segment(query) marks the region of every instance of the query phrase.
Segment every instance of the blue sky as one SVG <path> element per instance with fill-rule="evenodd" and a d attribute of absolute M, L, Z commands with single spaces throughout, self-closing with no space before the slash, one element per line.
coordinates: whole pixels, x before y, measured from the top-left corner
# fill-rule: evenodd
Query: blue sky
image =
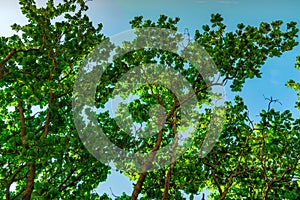
<path fill-rule="evenodd" d="M 296 0 L 226 0 L 151 0 L 147 1 L 143 0 L 95 0 L 88 3 L 90 9 L 87 14 L 95 24 L 99 23 L 103 23 L 103 33 L 107 36 L 111 36 L 130 29 L 129 21 L 135 16 L 143 15 L 145 19 L 156 20 L 160 14 L 164 14 L 170 17 L 180 17 L 179 28 L 179 32 L 183 32 L 187 28 L 192 36 L 196 29 L 201 29 L 202 24 L 209 24 L 210 15 L 213 13 L 220 13 L 223 17 L 228 31 L 235 29 L 236 24 L 241 23 L 253 25 L 259 25 L 261 21 L 270 22 L 279 19 L 285 22 L 294 21 L 298 22 L 298 28 L 300 28 L 300 16 L 299 11 L 300 5 L 300 1 Z M 249 108 L 251 117 L 255 120 L 259 119 L 258 115 L 261 109 L 267 109 L 267 102 L 264 97 L 272 97 L 279 100 L 282 104 L 274 104 L 273 107 L 279 110 L 283 110 L 288 109 L 292 111 L 294 116 L 300 118 L 300 112 L 293 107 L 297 99 L 296 92 L 286 87 L 284 83 L 290 79 L 300 82 L 300 71 L 294 68 L 296 55 L 300 55 L 300 45 L 293 50 L 284 54 L 279 58 L 273 58 L 269 59 L 262 69 L 263 74 L 261 79 L 256 79 L 248 80 L 244 86 L 243 91 L 237 94 L 242 96 Z M 18 0 L 0 0 L 1 4 L 0 11 L 0 35 L 11 35 L 10 25 L 16 22 L 22 24 L 26 22 L 19 9 Z M 110 193 L 110 186 L 115 195 L 119 195 L 124 191 L 129 191 L 133 186 L 122 176 L 117 173 L 113 173 L 106 183 L 101 184 L 101 190 Z M 237 93 L 233 93 L 226 89 L 227 100 L 232 100 Z M 43 1 L 38 1 L 41 6 Z"/>

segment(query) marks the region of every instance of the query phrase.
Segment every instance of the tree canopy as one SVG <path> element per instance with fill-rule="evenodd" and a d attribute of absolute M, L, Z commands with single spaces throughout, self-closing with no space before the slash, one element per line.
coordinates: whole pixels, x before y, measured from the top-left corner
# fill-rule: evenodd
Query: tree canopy
<path fill-rule="evenodd" d="M 300 91 L 299 93 L 300 89 L 300 84 L 295 82 L 294 80 L 290 80 L 287 82 L 287 86 L 296 90 L 297 92 L 298 90 L 298 103 L 297 101 L 296 106 L 299 110 L 300 108 Z M 299 55 L 296 59 L 296 62 L 295 67 L 300 70 L 300 57 Z"/>
<path fill-rule="evenodd" d="M 298 141 L 300 136 L 300 119 L 294 119 L 290 110 L 279 112 L 272 108 L 276 100 L 269 98 L 265 109 L 262 108 L 259 121 L 253 121 L 248 114 L 248 109 L 241 97 L 236 96 L 233 102 L 224 102 L 224 109 L 217 112 L 213 110 L 213 100 L 221 97 L 213 91 L 212 86 L 229 84 L 232 91 L 241 91 L 247 79 L 262 78 L 261 68 L 268 58 L 281 56 L 284 52 L 292 50 L 298 44 L 296 40 L 298 30 L 295 22 L 285 23 L 279 20 L 270 23 L 262 22 L 258 27 L 239 23 L 234 31 L 227 31 L 221 14 L 212 14 L 210 24 L 204 25 L 194 33 L 193 42 L 183 34 L 175 34 L 180 19 L 161 15 L 156 22 L 137 16 L 130 23 L 136 35 L 136 40 L 125 42 L 115 50 L 122 56 L 115 57 L 110 63 L 105 63 L 106 68 L 96 65 L 89 71 L 85 73 L 90 79 L 80 75 L 88 64 L 100 62 L 97 52 L 108 58 L 114 46 L 106 36 L 101 33 L 102 25 L 94 27 L 85 12 L 88 8 L 85 0 L 66 0 L 56 5 L 53 0 L 48 0 L 46 6 L 38 8 L 34 1 L 19 0 L 21 10 L 28 20 L 26 25 L 13 24 L 12 29 L 19 33 L 9 37 L 0 37 L 0 178 L 0 196 L 5 199 L 112 199 L 106 194 L 100 196 L 94 191 L 99 183 L 105 181 L 111 168 L 99 158 L 104 156 L 107 161 L 114 161 L 115 166 L 124 174 L 135 182 L 132 194 L 124 194 L 116 199 L 186 199 L 182 193 L 188 194 L 190 199 L 194 199 L 196 195 L 202 194 L 204 189 L 210 190 L 209 199 L 300 199 L 300 145 Z M 105 135 L 117 148 L 124 150 L 126 156 L 116 151 L 106 152 L 93 123 L 86 120 L 83 111 L 87 118 L 94 118 Z M 105 110 L 106 104 L 120 91 L 124 91 L 120 98 L 127 99 L 131 94 L 136 96 L 126 105 L 122 102 L 118 108 L 120 115 L 112 116 L 109 110 Z M 93 99 L 84 99 L 96 107 L 97 112 L 87 111 L 85 105 L 80 102 L 80 98 L 86 98 L 91 88 L 84 84 L 78 85 L 81 95 L 76 88 L 76 81 L 87 83 L 94 79 L 98 81 L 94 88 Z M 186 91 L 185 85 L 178 79 L 184 79 L 188 82 L 195 98 L 196 106 L 191 108 L 194 112 L 186 111 L 184 105 L 191 97 L 183 100 L 178 93 Z M 211 123 L 218 123 L 218 115 L 222 115 L 220 138 L 212 137 L 213 142 L 205 143 L 214 147 L 206 153 L 202 148 L 213 129 Z M 185 131 L 188 127 L 194 127 L 189 142 L 181 144 L 180 131 Z M 190 58 L 204 56 L 199 63 L 194 63 L 180 55 L 165 49 L 179 49 Z M 134 84 L 138 77 L 146 82 L 133 90 L 121 90 Z M 289 80 L 287 86 L 297 90 L 299 99 L 300 85 L 297 81 Z M 202 46 L 208 54 L 195 55 L 193 50 Z M 133 48 L 139 41 L 145 41 L 145 47 L 137 49 Z M 132 162 L 129 155 L 140 155 L 140 161 Z M 153 83 L 149 81 L 150 70 L 154 75 L 158 82 Z M 161 73 L 159 66 L 168 67 L 168 73 Z M 135 136 L 128 134 L 136 126 Z M 159 154 L 159 152 L 171 144 L 165 153 Z M 296 68 L 300 68 L 299 56 L 296 62 Z M 187 115 L 191 116 L 189 123 L 184 119 Z M 164 160 L 169 164 L 161 165 L 160 160 Z M 96 73 L 96 69 L 101 70 L 101 77 Z M 128 71 L 139 76 L 128 76 Z M 300 108 L 300 98 L 295 107 Z M 171 32 L 159 32 L 163 29 Z M 123 110 L 128 106 L 128 113 Z M 127 121 L 128 114 L 132 120 Z M 142 38 L 146 35 L 150 40 Z M 177 92 L 172 86 L 179 88 Z M 197 65 L 210 67 L 201 68 Z M 183 153 L 181 147 L 185 147 Z"/>

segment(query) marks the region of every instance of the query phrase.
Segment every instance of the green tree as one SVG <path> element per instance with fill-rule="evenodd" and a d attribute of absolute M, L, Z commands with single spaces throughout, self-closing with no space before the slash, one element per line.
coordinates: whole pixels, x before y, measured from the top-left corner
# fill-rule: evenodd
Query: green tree
<path fill-rule="evenodd" d="M 294 80 L 290 80 L 287 82 L 287 86 L 296 90 L 297 92 L 298 90 L 298 102 L 296 104 L 296 108 L 300 109 L 300 84 L 295 82 Z M 300 57 L 299 55 L 296 59 L 296 63 L 295 65 L 296 69 L 300 69 Z"/>
<path fill-rule="evenodd" d="M 144 161 L 143 170 L 140 174 L 131 170 L 136 166 L 129 165 L 123 172 L 136 182 L 130 199 L 137 199 L 138 195 L 142 193 L 142 199 L 183 199 L 182 192 L 193 195 L 198 194 L 205 188 L 213 190 L 212 198 L 217 199 L 248 197 L 252 199 L 274 197 L 297 199 L 297 193 L 298 187 L 295 179 L 299 178 L 299 145 L 296 144 L 299 137 L 298 120 L 294 120 L 288 110 L 282 113 L 276 112 L 269 106 L 267 110 L 261 113 L 261 122 L 254 124 L 249 118 L 246 111 L 246 107 L 241 99 L 237 97 L 235 106 L 228 103 L 225 122 L 221 138 L 213 150 L 205 158 L 200 158 L 201 146 L 208 131 L 211 118 L 211 110 L 207 109 L 200 117 L 196 123 L 198 128 L 193 135 L 193 140 L 188 151 L 177 160 L 173 160 L 172 152 L 168 157 L 171 161 L 170 165 L 152 171 L 148 170 L 148 160 Z M 297 45 L 295 38 L 298 31 L 295 21 L 288 23 L 286 32 L 282 31 L 282 21 L 275 21 L 271 23 L 262 22 L 259 27 L 247 26 L 238 23 L 236 32 L 225 32 L 226 26 L 222 23 L 223 19 L 220 14 L 212 15 L 211 24 L 202 26 L 203 32 L 196 31 L 195 38 L 196 42 L 202 45 L 211 56 L 220 72 L 223 83 L 230 82 L 233 91 L 240 91 L 247 78 L 261 77 L 260 69 L 269 57 L 278 56 Z M 178 100 L 171 92 L 158 85 L 146 84 L 146 86 L 131 92 L 140 96 L 140 100 L 131 102 L 130 107 L 140 111 L 136 113 L 130 113 L 137 124 L 147 120 L 147 111 L 154 104 L 159 104 L 167 109 L 168 117 L 163 130 L 153 137 L 145 139 L 130 137 L 111 119 L 108 113 L 99 114 L 98 118 L 109 138 L 130 152 L 153 152 L 153 154 L 172 140 L 176 142 L 178 136 L 176 129 L 181 120 L 180 112 L 173 111 L 181 111 L 177 104 Z M 112 94 L 121 76 L 136 66 L 142 66 L 147 63 L 161 63 L 177 70 L 190 82 L 200 104 L 208 102 L 213 98 L 205 83 L 204 79 L 197 71 L 193 65 L 176 55 L 160 49 L 152 49 L 144 48 L 127 54 L 117 59 L 109 67 L 102 77 L 103 81 L 98 86 L 96 95 L 98 108 L 102 106 Z M 179 19 L 172 19 L 162 15 L 156 23 L 137 16 L 131 23 L 133 28 L 157 27 L 177 30 L 176 25 Z M 130 48 L 130 43 L 124 43 L 124 49 Z M 139 33 L 139 28 L 136 37 L 142 37 Z M 149 156 L 151 163 L 154 159 Z M 278 141 L 282 142 L 278 148 Z M 285 192 L 288 187 L 290 192 Z M 167 43 L 173 45 L 172 41 Z"/>
<path fill-rule="evenodd" d="M 34 1 L 20 0 L 20 4 L 22 12 L 28 20 L 27 24 L 23 26 L 15 24 L 11 27 L 20 34 L 9 37 L 0 37 L 0 132 L 0 139 L 1 143 L 0 152 L 0 197 L 7 199 L 73 199 L 77 198 L 84 199 L 96 199 L 98 195 L 91 191 L 97 187 L 99 181 L 105 181 L 109 169 L 90 155 L 81 142 L 74 126 L 72 108 L 72 95 L 73 85 L 80 63 L 90 51 L 92 46 L 101 42 L 105 37 L 100 33 L 102 26 L 95 28 L 84 13 L 88 9 L 84 1 L 71 0 L 55 5 L 53 0 L 49 0 L 45 7 L 37 8 Z M 14 184 L 17 189 L 12 190 Z"/>
<path fill-rule="evenodd" d="M 253 199 L 275 195 L 274 191 L 281 197 L 292 198 L 296 199 L 297 184 L 293 183 L 295 177 L 300 177 L 296 173 L 299 169 L 299 146 L 295 146 L 295 142 L 299 136 L 299 121 L 292 119 L 290 112 L 279 113 L 269 108 L 261 113 L 262 121 L 254 126 L 245 111 L 245 106 L 240 98 L 237 98 L 235 107 L 228 103 L 225 123 L 221 138 L 213 150 L 203 159 L 199 159 L 200 148 L 208 129 L 211 117 L 209 108 L 199 119 L 199 128 L 194 134 L 192 145 L 187 152 L 169 166 L 152 171 L 144 171 L 140 174 L 125 172 L 131 179 L 137 181 L 130 199 L 136 199 L 140 193 L 143 195 L 142 199 L 183 199 L 181 191 L 192 195 L 197 194 L 205 188 L 215 191 L 210 197 L 219 199 L 244 197 L 248 195 Z M 288 23 L 286 32 L 281 31 L 282 21 L 275 21 L 270 24 L 262 22 L 259 27 L 247 26 L 238 23 L 236 32 L 225 32 L 226 26 L 222 23 L 223 19 L 220 14 L 212 15 L 211 25 L 203 25 L 203 32 L 196 31 L 195 40 L 204 47 L 211 56 L 216 64 L 224 82 L 230 81 L 232 91 L 240 91 L 247 78 L 261 77 L 260 69 L 268 57 L 279 56 L 285 51 L 291 50 L 297 43 L 294 39 L 298 31 L 294 22 Z M 141 52 L 137 52 L 124 56 L 123 62 L 113 63 L 119 68 L 125 67 L 130 68 L 132 60 L 135 66 L 148 62 L 160 62 L 172 67 L 184 74 L 186 79 L 190 81 L 199 101 L 204 102 L 212 98 L 203 80 L 191 65 L 187 69 L 183 60 L 178 59 L 177 55 L 159 51 L 155 54 L 152 50 L 145 49 Z M 157 23 L 137 17 L 131 22 L 133 28 L 154 27 L 176 29 L 177 20 L 169 19 L 165 16 L 161 16 Z M 171 122 L 166 123 L 166 135 L 171 132 L 176 140 L 176 120 L 180 121 L 180 116 L 174 113 L 170 118 Z M 148 109 L 151 103 L 149 95 L 138 93 Z M 164 102 L 168 93 L 164 92 L 152 94 L 157 97 L 157 102 Z M 149 85 L 141 91 L 152 91 L 154 87 L 158 92 L 159 87 Z M 163 147 L 164 141 L 157 138 L 150 143 L 155 147 L 156 141 L 160 141 Z M 119 78 L 123 72 L 119 70 L 112 77 Z M 295 189 L 289 195 L 284 188 L 291 188 Z M 282 145 L 276 148 L 278 139 L 283 141 Z M 170 105 L 177 106 L 175 96 Z M 144 141 L 136 141 L 130 138 L 130 144 Z M 129 150 L 136 151 L 133 145 Z M 172 111 L 173 106 L 167 110 Z M 119 135 L 115 131 L 113 135 Z M 275 190 L 280 189 L 281 193 Z"/>
<path fill-rule="evenodd" d="M 205 166 L 205 170 L 208 174 L 207 178 L 208 182 L 207 187 L 215 191 L 210 195 L 214 199 L 240 199 L 246 197 L 250 199 L 299 199 L 299 169 L 300 165 L 299 148 L 297 141 L 300 135 L 299 128 L 299 119 L 293 119 L 290 111 L 278 112 L 271 108 L 271 104 L 275 102 L 271 98 L 267 110 L 263 110 L 260 114 L 261 120 L 257 123 L 252 122 L 248 115 L 248 111 L 241 98 L 237 97 L 235 100 L 236 105 L 229 104 L 228 114 L 223 133 L 219 142 L 210 154 L 201 161 Z"/>
<path fill-rule="evenodd" d="M 242 99 L 237 96 L 234 103 L 227 102 L 224 123 L 221 136 L 215 147 L 205 158 L 201 147 L 213 119 L 212 110 L 203 105 L 211 105 L 211 99 L 217 98 L 211 91 L 203 75 L 214 76 L 214 71 L 209 69 L 201 74 L 196 70 L 196 66 L 174 53 L 158 48 L 143 48 L 128 52 L 136 40 L 124 44 L 116 51 L 128 53 L 115 59 L 104 72 L 96 89 L 95 100 L 97 108 L 103 108 L 106 102 L 113 97 L 113 92 L 118 86 L 120 78 L 135 67 L 147 64 L 161 64 L 177 71 L 192 85 L 199 107 L 205 109 L 193 123 L 197 128 L 192 134 L 193 138 L 187 151 L 175 160 L 175 150 L 165 156 L 170 164 L 154 170 L 149 170 L 151 164 L 156 165 L 156 151 L 173 142 L 175 149 L 179 142 L 178 130 L 185 114 L 175 93 L 162 85 L 149 83 L 131 92 L 141 97 L 128 104 L 129 112 L 134 122 L 140 124 L 150 120 L 149 111 L 156 105 L 163 106 L 168 117 L 163 122 L 161 130 L 153 133 L 152 137 L 140 138 L 129 136 L 126 131 L 119 128 L 115 120 L 119 118 L 125 121 L 122 115 L 112 118 L 108 112 L 97 113 L 97 119 L 107 137 L 119 147 L 133 153 L 147 152 L 150 156 L 140 162 L 144 169 L 141 174 L 135 171 L 135 163 L 123 166 L 123 173 L 136 182 L 131 197 L 124 193 L 117 199 L 135 199 L 139 196 L 143 199 L 184 199 L 182 192 L 189 194 L 191 199 L 205 188 L 212 190 L 211 199 L 228 199 L 246 197 L 253 199 L 268 198 L 299 199 L 299 120 L 293 119 L 289 111 L 277 112 L 270 107 L 275 101 L 271 98 L 267 110 L 261 111 L 261 121 L 257 123 L 252 122 L 247 113 L 247 108 Z M 21 0 L 20 3 L 23 14 L 28 18 L 28 24 L 21 26 L 15 24 L 11 27 L 22 34 L 0 38 L 0 128 L 1 132 L 0 165 L 0 195 L 6 199 L 110 199 L 106 194 L 100 197 L 93 192 L 100 181 L 105 181 L 110 169 L 98 161 L 87 151 L 76 130 L 72 110 L 73 86 L 79 72 L 79 66 L 84 66 L 86 59 L 96 45 L 101 44 L 106 38 L 100 33 L 101 25 L 95 28 L 84 13 L 88 8 L 83 0 L 66 0 L 61 4 L 55 5 L 52 0 L 48 1 L 46 7 L 37 8 L 34 2 Z M 248 78 L 261 77 L 260 69 L 269 57 L 278 56 L 298 45 L 295 40 L 298 30 L 295 22 L 286 23 L 286 30 L 282 31 L 283 21 L 263 22 L 257 27 L 238 24 L 235 32 L 227 32 L 220 14 L 211 15 L 211 25 L 202 25 L 202 30 L 197 30 L 194 38 L 197 43 L 192 43 L 184 53 L 188 54 L 198 45 L 202 45 L 212 58 L 220 74 L 221 83 L 229 83 L 233 91 L 240 91 Z M 143 28 L 149 27 L 164 28 L 176 31 L 179 18 L 174 19 L 161 15 L 156 23 L 137 16 L 130 22 L 138 37 L 144 36 Z M 185 38 L 181 34 L 167 36 L 169 43 L 165 44 L 153 31 L 145 34 L 153 34 L 153 45 L 162 45 L 173 46 L 175 50 L 183 47 L 177 42 Z M 84 131 L 95 131 L 91 122 L 83 125 Z M 107 48 L 98 50 L 106 54 L 114 47 L 109 42 Z M 16 191 L 11 190 L 12 184 L 16 185 Z M 129 84 L 131 79 L 121 83 Z M 116 152 L 108 152 L 108 157 Z M 125 92 L 124 97 L 130 96 Z M 64 17 L 60 22 L 59 17 Z"/>

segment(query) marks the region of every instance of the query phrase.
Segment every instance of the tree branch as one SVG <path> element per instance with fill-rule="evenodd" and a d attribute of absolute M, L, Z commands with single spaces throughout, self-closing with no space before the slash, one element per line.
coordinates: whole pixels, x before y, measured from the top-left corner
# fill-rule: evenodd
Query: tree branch
<path fill-rule="evenodd" d="M 51 106 L 53 102 L 54 96 L 54 94 L 51 87 L 50 89 L 50 93 L 48 105 L 48 110 L 45 126 L 44 137 L 46 138 L 49 132 L 49 127 L 51 116 Z M 53 74 L 55 70 L 56 66 L 55 60 L 54 58 L 50 58 L 50 51 L 54 49 L 52 47 L 52 49 L 48 51 L 48 58 L 52 60 L 52 66 L 49 76 L 49 81 L 51 81 L 53 77 Z M 56 56 L 56 51 L 54 54 L 55 58 Z"/>
<path fill-rule="evenodd" d="M 156 143 L 151 152 L 150 155 L 144 165 L 142 169 L 142 172 L 136 184 L 132 193 L 131 200 L 136 200 L 142 188 L 143 183 L 146 177 L 146 175 L 150 165 L 154 158 L 160 146 L 162 140 L 163 130 L 164 129 L 160 129 Z M 165 118 L 164 121 L 167 121 L 174 113 L 177 110 L 179 101 L 175 101 L 173 106 L 171 110 Z"/>
<path fill-rule="evenodd" d="M 25 191 L 22 197 L 22 200 L 29 200 L 31 199 L 31 195 L 33 191 L 34 187 L 34 182 L 36 170 L 36 164 L 31 162 L 29 163 L 28 164 L 29 169 L 29 173 L 28 175 L 26 184 Z"/>
<path fill-rule="evenodd" d="M 60 184 L 58 188 L 61 193 L 64 184 L 71 178 L 73 174 L 76 170 L 77 169 L 73 168 L 68 175 L 64 181 Z"/>
<path fill-rule="evenodd" d="M 21 131 L 21 137 L 22 143 L 24 147 L 24 148 L 28 149 L 29 147 L 26 137 L 26 129 L 25 118 L 24 114 L 23 105 L 21 100 L 19 100 L 18 106 L 20 115 Z"/>
<path fill-rule="evenodd" d="M 15 178 L 16 177 L 18 173 L 20 173 L 25 166 L 26 165 L 21 165 L 12 175 L 10 179 L 9 183 L 7 183 L 6 188 L 6 198 L 7 200 L 10 199 L 10 190 L 9 192 L 11 184 L 16 181 Z"/>
<path fill-rule="evenodd" d="M 4 77 L 4 67 L 6 63 L 7 63 L 9 59 L 11 59 L 14 54 L 20 52 L 27 52 L 35 50 L 39 50 L 39 49 L 43 48 L 44 45 L 40 46 L 42 47 L 35 48 L 23 49 L 15 50 L 17 49 L 12 49 L 10 52 L 0 64 L 0 79 Z"/>
<path fill-rule="evenodd" d="M 166 180 L 165 182 L 163 195 L 162 200 L 167 200 L 169 196 L 170 179 L 175 165 L 175 156 L 174 154 L 176 150 L 177 145 L 179 140 L 178 135 L 176 124 L 177 119 L 176 114 L 174 115 L 173 126 L 175 136 L 175 140 L 172 148 L 171 157 L 171 164 L 167 173 Z"/>

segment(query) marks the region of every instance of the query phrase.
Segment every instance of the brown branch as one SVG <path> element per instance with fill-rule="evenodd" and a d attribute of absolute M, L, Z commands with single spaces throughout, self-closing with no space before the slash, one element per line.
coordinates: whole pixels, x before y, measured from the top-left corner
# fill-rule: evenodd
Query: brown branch
<path fill-rule="evenodd" d="M 73 71 L 73 66 L 71 62 L 68 62 L 70 69 L 70 70 L 65 76 L 60 79 L 59 80 L 58 82 L 60 83 L 65 79 L 69 77 L 71 73 L 72 75 Z"/>
<path fill-rule="evenodd" d="M 14 54 L 20 52 L 27 52 L 35 50 L 39 50 L 39 49 L 43 48 L 44 44 L 40 47 L 36 48 L 23 49 L 15 50 L 17 49 L 12 49 L 10 52 L 0 64 L 0 78 L 4 77 L 4 67 L 6 63 L 7 63 L 9 59 L 11 59 Z"/>
<path fill-rule="evenodd" d="M 12 175 L 8 184 L 7 185 L 6 198 L 9 199 L 10 199 L 9 196 L 9 190 L 12 183 L 16 181 L 15 177 L 18 175 L 16 174 L 18 174 L 22 171 L 25 166 L 26 165 L 21 165 Z"/>
<path fill-rule="evenodd" d="M 162 140 L 163 130 L 164 129 L 160 129 L 156 143 L 151 152 L 150 155 L 144 165 L 142 169 L 142 172 L 136 184 L 132 193 L 131 200 L 136 200 L 142 188 L 143 183 L 146 177 L 146 175 L 150 165 L 154 158 L 160 146 Z M 167 121 L 174 113 L 178 107 L 178 103 L 179 102 L 175 101 L 173 106 L 171 110 L 165 118 L 164 122 L 165 121 Z"/>
<path fill-rule="evenodd" d="M 28 163 L 29 172 L 26 183 L 25 191 L 22 197 L 22 200 L 30 200 L 32 192 L 33 192 L 34 186 L 34 182 L 36 170 L 36 165 L 37 164 L 29 162 L 31 163 Z"/>
<path fill-rule="evenodd" d="M 60 192 L 61 192 L 64 184 L 71 178 L 73 174 L 76 170 L 74 167 L 70 172 L 66 178 L 59 186 L 60 187 L 58 187 Z"/>
<path fill-rule="evenodd" d="M 49 127 L 51 116 L 51 107 L 53 99 L 53 93 L 54 92 L 50 91 L 50 95 L 48 105 L 48 111 L 46 120 L 45 125 L 44 137 L 46 138 L 49 132 Z"/>
<path fill-rule="evenodd" d="M 21 138 L 23 146 L 27 149 L 29 148 L 29 147 L 26 137 L 26 128 L 25 119 L 23 107 L 22 101 L 20 100 L 18 104 L 18 106 L 20 114 L 21 131 Z"/>
<path fill-rule="evenodd" d="M 239 155 L 239 159 L 234 173 L 230 175 L 229 179 L 225 188 L 224 189 L 223 193 L 222 193 L 220 198 L 218 199 L 221 200 L 225 199 L 226 196 L 230 187 L 232 186 L 233 182 L 233 178 L 234 178 L 239 175 L 245 173 L 249 171 L 250 170 L 245 170 L 239 171 L 240 165 L 242 158 L 242 157 L 244 154 L 244 148 L 243 148 Z M 245 147 L 247 146 L 251 132 L 250 130 L 248 134 L 247 135 L 247 136 L 244 146 Z"/>
<path fill-rule="evenodd" d="M 264 160 L 264 156 L 265 142 L 265 129 L 267 128 L 266 126 L 266 122 L 264 122 L 262 130 L 261 129 L 262 135 L 261 142 L 262 146 L 259 157 L 260 162 L 261 161 L 263 169 L 263 174 L 265 182 L 265 187 L 267 188 L 265 188 L 263 200 L 265 200 L 267 198 L 268 192 L 270 188 L 268 181 L 267 170 Z M 270 107 L 268 107 L 268 113 L 270 108 Z M 270 106 L 270 104 L 268 105 Z"/>
<path fill-rule="evenodd" d="M 195 92 L 191 91 L 189 93 L 186 97 L 186 98 L 181 101 L 182 104 L 191 99 L 193 96 L 198 94 L 202 92 L 203 91 L 207 90 L 209 87 L 216 86 L 223 86 L 223 83 L 213 83 L 211 84 L 207 86 L 208 85 L 204 86 L 206 87 L 200 88 L 196 91 Z"/>
<path fill-rule="evenodd" d="M 213 179 L 217 185 L 218 190 L 221 196 L 223 193 L 220 182 L 219 182 L 217 177 L 216 174 L 216 170 L 214 167 L 213 171 L 213 175 L 212 173 Z"/>
<path fill-rule="evenodd" d="M 39 127 L 38 129 L 36 129 L 34 133 L 35 135 L 39 132 L 44 129 L 44 126 Z"/>
<path fill-rule="evenodd" d="M 32 72 L 25 72 L 30 69 L 29 68 L 27 68 L 20 70 L 10 71 L 6 72 L 3 76 L 4 77 L 10 74 L 15 73 L 19 73 L 32 76 L 33 77 L 39 80 L 40 78 L 40 77 L 36 75 L 31 73 Z"/>
<path fill-rule="evenodd" d="M 25 190 L 24 187 L 23 189 L 19 191 L 19 193 L 15 195 L 15 196 L 10 199 L 13 200 L 14 200 L 18 198 Z"/>
<path fill-rule="evenodd" d="M 171 155 L 171 164 L 169 169 L 167 173 L 166 180 L 165 182 L 163 195 L 162 200 L 167 200 L 169 196 L 169 191 L 171 175 L 173 172 L 173 171 L 175 164 L 175 156 L 174 154 L 176 150 L 176 148 L 178 144 L 179 139 L 176 125 L 177 117 L 176 119 L 176 114 L 174 115 L 173 126 L 175 136 L 175 140 L 172 148 Z"/>
<path fill-rule="evenodd" d="M 72 93 L 72 90 L 68 91 L 64 93 L 59 94 L 54 96 L 55 99 L 60 98 L 67 95 Z"/>
<path fill-rule="evenodd" d="M 142 169 L 142 173 L 141 173 L 137 182 L 134 187 L 134 189 L 131 196 L 131 200 L 136 200 L 141 190 L 147 174 L 147 172 L 160 146 L 162 139 L 163 131 L 162 127 L 159 131 L 157 140 L 155 145 L 151 151 L 150 155 L 144 165 Z M 175 99 L 173 106 L 171 110 L 168 114 L 163 121 L 164 122 L 166 122 L 174 113 L 177 110 L 179 103 L 175 98 L 174 101 Z M 147 77 L 144 72 L 144 75 L 149 86 L 150 90 L 152 94 L 156 99 L 159 103 L 159 104 L 163 106 L 163 103 L 159 97 L 154 92 L 149 81 L 148 81 Z"/>
<path fill-rule="evenodd" d="M 264 191 L 263 200 L 264 200 L 268 199 L 268 195 L 269 191 L 270 190 L 272 185 L 277 182 L 286 181 L 290 181 L 293 179 L 291 178 L 288 180 L 284 179 L 286 174 L 290 171 L 295 170 L 298 162 L 297 162 L 294 168 L 290 169 L 292 168 L 287 168 L 283 173 L 280 178 L 276 179 L 273 180 L 269 183 L 266 182 L 266 189 Z"/>
<path fill-rule="evenodd" d="M 5 194 L 6 200 L 10 200 L 10 193 L 9 188 L 10 190 L 11 183 L 9 183 L 6 187 L 6 196 Z"/>
<path fill-rule="evenodd" d="M 232 178 L 233 180 L 234 175 L 232 173 L 229 178 L 228 183 L 224 189 L 223 193 L 222 193 L 220 198 L 217 200 L 221 200 L 225 199 L 226 196 L 229 188 L 230 188 L 233 183 Z"/>
<path fill-rule="evenodd" d="M 74 186 L 75 186 L 77 181 L 85 174 L 83 173 L 81 173 L 81 174 L 74 178 L 74 180 L 68 184 L 61 188 L 61 192 L 62 191 L 69 187 Z"/>
<path fill-rule="evenodd" d="M 212 175 L 214 180 L 217 185 L 218 190 L 221 195 L 223 192 L 221 188 L 221 186 L 220 182 L 219 182 L 217 177 L 216 174 L 216 167 L 217 169 L 218 165 L 215 166 L 208 162 L 205 162 L 203 159 L 202 163 L 210 167 L 211 169 L 212 167 Z"/>
<path fill-rule="evenodd" d="M 11 51 L 6 57 L 0 64 L 0 78 L 4 77 L 3 76 L 4 71 L 4 67 L 6 63 L 16 52 L 15 48 L 14 50 L 13 48 Z"/>
<path fill-rule="evenodd" d="M 142 172 L 136 184 L 132 193 L 131 200 L 136 200 L 142 188 L 143 183 L 146 177 L 146 175 L 150 165 L 154 158 L 161 143 L 162 139 L 162 133 L 163 133 L 162 129 L 161 129 L 158 134 L 158 138 L 156 143 L 153 149 L 152 150 L 150 155 L 148 159 L 145 163 L 142 169 Z"/>
<path fill-rule="evenodd" d="M 161 106 L 163 106 L 163 102 L 162 101 L 159 97 L 159 96 L 154 93 L 152 85 L 149 81 L 145 72 L 144 70 L 143 73 L 143 74 L 150 89 L 151 93 L 156 100 L 158 101 Z"/>
<path fill-rule="evenodd" d="M 54 94 L 51 87 L 50 89 L 50 93 L 48 105 L 48 110 L 45 126 L 44 137 L 46 138 L 49 132 L 49 127 L 51 116 L 51 106 L 53 102 L 54 96 Z M 49 76 L 49 81 L 51 81 L 53 77 L 53 74 L 55 70 L 56 66 L 55 59 L 53 58 L 51 58 L 52 62 L 52 66 Z M 50 60 L 50 51 L 54 49 L 52 47 L 52 49 L 48 51 L 48 57 Z M 54 54 L 56 57 L 56 52 Z"/>

